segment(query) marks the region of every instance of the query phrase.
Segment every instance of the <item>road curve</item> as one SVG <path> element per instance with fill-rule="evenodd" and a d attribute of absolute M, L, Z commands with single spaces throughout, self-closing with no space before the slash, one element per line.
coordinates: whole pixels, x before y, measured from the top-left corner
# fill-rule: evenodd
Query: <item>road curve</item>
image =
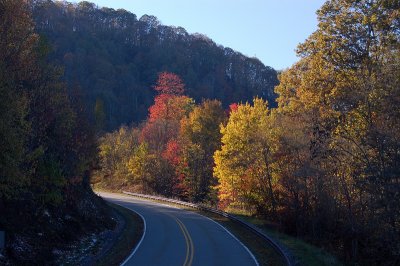
<path fill-rule="evenodd" d="M 247 248 L 225 229 L 222 226 L 208 218 L 195 213 L 166 205 L 119 194 L 101 192 L 98 194 L 106 200 L 130 209 L 140 214 L 145 221 L 146 230 L 144 236 L 132 255 L 126 260 L 124 265 L 149 265 L 153 266 L 160 265 L 182 265 L 186 266 L 195 265 L 258 265 L 257 261 Z"/>

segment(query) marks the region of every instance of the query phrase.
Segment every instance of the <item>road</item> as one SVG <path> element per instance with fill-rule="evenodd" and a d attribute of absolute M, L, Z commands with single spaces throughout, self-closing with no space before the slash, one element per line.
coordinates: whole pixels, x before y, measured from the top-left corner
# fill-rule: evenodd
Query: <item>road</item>
<path fill-rule="evenodd" d="M 104 199 L 130 209 L 141 215 L 145 222 L 145 232 L 141 241 L 124 265 L 144 265 L 149 266 L 164 265 L 182 265 L 186 266 L 195 265 L 236 265 L 240 266 L 251 265 L 257 265 L 257 262 L 249 250 L 223 227 L 210 219 L 193 212 L 188 211 L 166 205 L 119 194 L 101 192 L 100 194 Z"/>

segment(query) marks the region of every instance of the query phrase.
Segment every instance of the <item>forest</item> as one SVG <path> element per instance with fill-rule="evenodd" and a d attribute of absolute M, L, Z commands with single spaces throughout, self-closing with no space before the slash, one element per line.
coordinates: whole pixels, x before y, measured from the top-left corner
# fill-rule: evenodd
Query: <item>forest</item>
<path fill-rule="evenodd" d="M 51 45 L 50 57 L 63 66 L 65 72 L 63 77 L 69 88 L 78 88 L 89 111 L 88 117 L 96 123 L 98 129 L 111 130 L 117 129 L 121 124 L 139 123 L 146 119 L 148 110 L 155 95 L 151 87 L 156 81 L 159 72 L 173 72 L 185 79 L 187 95 L 200 102 L 204 99 L 219 99 L 226 108 L 230 103 L 251 100 L 255 95 L 272 101 L 275 97 L 273 90 L 278 83 L 276 70 L 262 64 L 258 59 L 247 57 L 229 48 L 218 45 L 205 35 L 187 33 L 183 27 L 163 26 L 155 16 L 145 15 L 138 19 L 135 14 L 122 9 L 100 8 L 92 3 L 83 1 L 77 4 L 61 1 L 40 0 L 34 1 L 33 14 L 37 30 Z"/>
<path fill-rule="evenodd" d="M 49 48 L 41 36 L 36 33 L 29 6 L 24 0 L 0 0 L 0 221 L 0 231 L 5 232 L 6 247 L 0 256 L 0 265 L 48 265 L 55 262 L 55 250 L 62 249 L 67 244 L 86 235 L 105 230 L 114 226 L 108 209 L 100 198 L 94 195 L 90 187 L 90 171 L 95 164 L 97 149 L 94 129 L 89 123 L 83 112 L 84 106 L 81 100 L 73 94 L 68 94 L 67 87 L 63 80 L 60 67 L 52 63 L 47 56 Z"/>
<path fill-rule="evenodd" d="M 326 2 L 318 12 L 318 29 L 297 47 L 297 52 L 301 59 L 279 75 L 279 84 L 275 88 L 277 105 L 269 99 L 257 97 L 250 101 L 246 99 L 227 106 L 217 99 L 206 99 L 199 103 L 188 94 L 185 77 L 172 72 L 161 72 L 153 86 L 156 94 L 145 122 L 134 126 L 124 126 L 101 137 L 99 144 L 100 167 L 93 175 L 92 182 L 98 187 L 162 195 L 210 205 L 228 211 L 239 210 L 276 223 L 281 230 L 327 249 L 347 263 L 359 265 L 396 265 L 400 263 L 400 75 L 400 4 L 395 1 L 362 1 L 332 0 Z"/>
<path fill-rule="evenodd" d="M 187 33 L 182 27 L 163 26 L 154 16 L 145 15 L 138 19 L 135 14 L 121 9 L 100 8 L 89 2 L 74 3 L 45 0 L 0 0 L 0 231 L 13 232 L 7 235 L 7 262 L 23 264 L 30 262 L 40 265 L 55 257 L 54 248 L 87 234 L 113 228 L 115 224 L 104 202 L 93 193 L 92 188 L 160 195 L 208 205 L 225 211 L 246 213 L 272 223 L 282 231 L 328 250 L 349 265 L 400 265 L 400 2 L 393 0 L 329 0 L 317 11 L 318 29 L 297 47 L 299 62 L 279 73 L 258 60 L 217 44 L 204 35 Z"/>

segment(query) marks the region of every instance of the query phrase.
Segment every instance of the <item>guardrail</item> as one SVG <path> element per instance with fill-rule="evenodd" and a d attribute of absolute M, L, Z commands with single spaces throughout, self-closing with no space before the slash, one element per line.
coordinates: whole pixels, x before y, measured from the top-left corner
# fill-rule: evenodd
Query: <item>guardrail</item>
<path fill-rule="evenodd" d="M 220 210 L 208 207 L 204 205 L 191 203 L 178 200 L 161 197 L 123 191 L 123 193 L 129 195 L 141 198 L 167 202 L 189 207 L 205 211 L 211 212 L 216 214 L 221 215 L 241 225 L 254 233 L 269 243 L 271 247 L 283 257 L 285 261 L 288 266 L 297 266 L 298 264 L 293 256 L 288 249 L 284 247 L 279 243 L 263 232 L 259 228 L 252 224 L 246 222 L 239 218 Z"/>

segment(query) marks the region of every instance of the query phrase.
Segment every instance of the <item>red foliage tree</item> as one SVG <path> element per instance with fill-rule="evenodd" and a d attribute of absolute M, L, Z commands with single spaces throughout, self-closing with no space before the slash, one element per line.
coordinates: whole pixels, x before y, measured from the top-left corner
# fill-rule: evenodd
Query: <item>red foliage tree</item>
<path fill-rule="evenodd" d="M 225 112 L 228 117 L 232 112 L 234 112 L 238 109 L 238 105 L 237 103 L 233 103 L 229 105 L 229 109 Z"/>
<path fill-rule="evenodd" d="M 177 140 L 171 139 L 167 144 L 162 156 L 165 159 L 175 168 L 175 175 L 173 179 L 173 194 L 182 198 L 187 199 L 189 188 L 185 180 L 185 174 L 181 172 L 182 160 L 182 149 L 181 145 Z"/>
<path fill-rule="evenodd" d="M 179 95 L 183 95 L 185 86 L 183 82 L 179 76 L 175 74 L 167 72 L 164 72 L 160 73 L 157 81 L 157 85 L 153 88 L 161 94 L 174 95 L 178 96 Z"/>
<path fill-rule="evenodd" d="M 179 144 L 176 140 L 171 140 L 167 143 L 166 148 L 162 155 L 165 159 L 169 161 L 172 165 L 176 166 L 180 163 L 181 159 L 181 148 Z"/>
<path fill-rule="evenodd" d="M 172 73 L 164 72 L 159 74 L 157 85 L 153 88 L 160 93 L 155 97 L 153 105 L 149 109 L 149 118 L 142 131 L 142 140 L 143 140 L 150 144 L 150 148 L 157 148 L 160 152 L 164 149 L 169 140 L 176 138 L 179 131 L 180 121 L 187 113 L 190 109 L 193 102 L 189 97 L 183 95 L 184 89 L 184 84 L 180 78 L 180 77 Z"/>
<path fill-rule="evenodd" d="M 190 104 L 190 98 L 186 96 L 178 96 L 165 94 L 161 94 L 156 96 L 154 100 L 154 104 L 149 108 L 149 121 L 152 122 L 159 119 L 180 121 L 186 113 L 185 107 Z"/>

